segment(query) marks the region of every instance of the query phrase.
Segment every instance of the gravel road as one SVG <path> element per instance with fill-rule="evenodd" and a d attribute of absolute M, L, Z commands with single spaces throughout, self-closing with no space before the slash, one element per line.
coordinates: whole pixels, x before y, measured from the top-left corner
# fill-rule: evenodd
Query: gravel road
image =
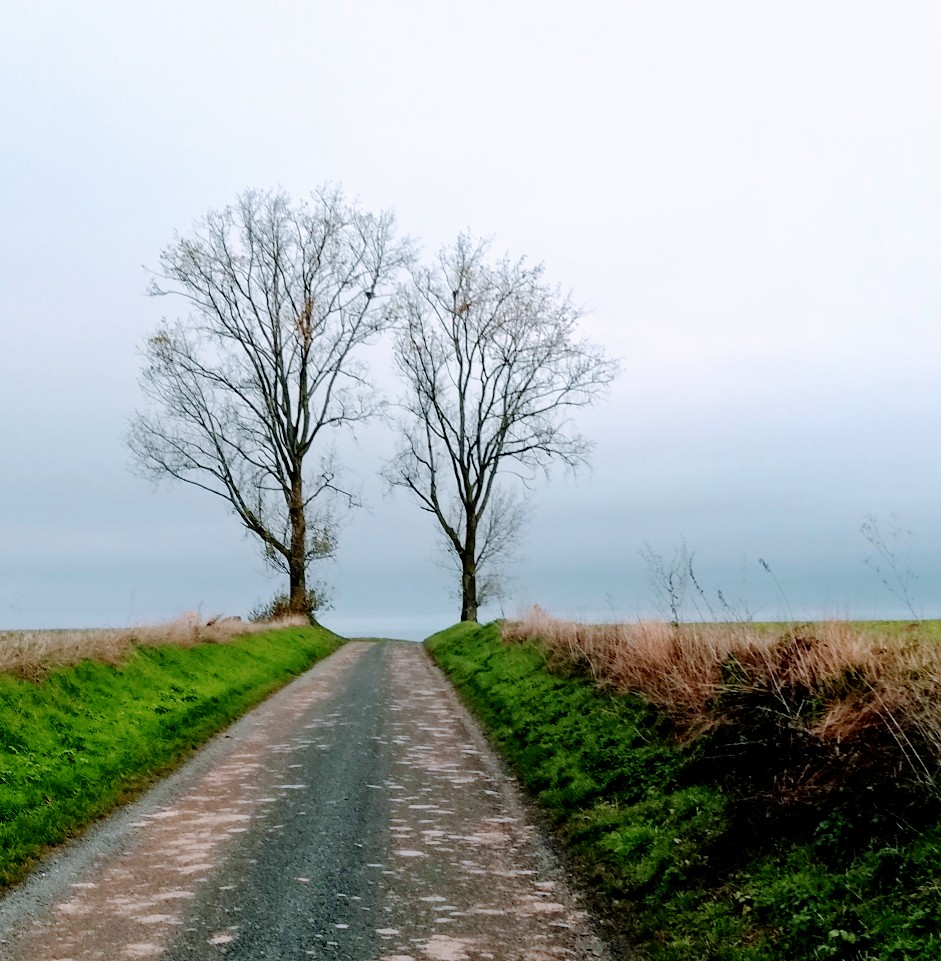
<path fill-rule="evenodd" d="M 420 645 L 406 642 L 351 642 L 224 732 L 172 777 L 50 860 L 25 884 L 0 901 L 0 959 L 7 961 L 69 961 L 137 959 L 347 959 L 351 961 L 418 961 L 608 959 L 572 889 L 479 732 Z"/>

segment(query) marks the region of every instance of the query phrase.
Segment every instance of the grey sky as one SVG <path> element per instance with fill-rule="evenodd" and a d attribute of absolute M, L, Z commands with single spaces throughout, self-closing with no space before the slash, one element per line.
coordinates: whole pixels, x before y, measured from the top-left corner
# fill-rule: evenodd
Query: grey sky
<path fill-rule="evenodd" d="M 120 624 L 175 615 L 188 608 L 242 613 L 277 587 L 221 502 L 180 486 L 157 489 L 129 474 L 122 434 L 136 405 L 140 343 L 173 303 L 146 298 L 147 271 L 172 235 L 247 187 L 282 187 L 298 197 L 323 181 L 338 181 L 368 209 L 395 208 L 401 229 L 432 251 L 465 228 L 494 237 L 494 250 L 532 258 L 589 309 L 584 332 L 623 359 L 624 371 L 608 402 L 582 419 L 597 444 L 593 473 L 539 485 L 505 611 L 537 601 L 553 611 L 603 618 L 652 612 L 638 549 L 645 540 L 667 555 L 685 538 L 705 588 L 741 598 L 756 617 L 779 616 L 785 606 L 757 558 L 769 561 L 794 615 L 905 616 L 862 561 L 868 546 L 857 530 L 866 514 L 897 515 L 909 530 L 915 597 L 924 615 L 938 614 L 939 472 L 941 253 L 941 60 L 936 56 L 941 14 L 933 3 L 638 3 L 244 2 L 38 2 L 10 6 L 0 36 L 0 372 L 4 415 L 0 420 L 0 627 Z M 335 587 L 335 609 L 324 621 L 342 632 L 425 634 L 456 619 L 429 522 L 401 493 L 387 498 L 375 477 L 392 439 L 377 426 L 347 455 L 372 504 L 345 530 L 337 560 L 322 571 Z M 374 355 L 378 379 L 395 391 L 381 348 Z"/>

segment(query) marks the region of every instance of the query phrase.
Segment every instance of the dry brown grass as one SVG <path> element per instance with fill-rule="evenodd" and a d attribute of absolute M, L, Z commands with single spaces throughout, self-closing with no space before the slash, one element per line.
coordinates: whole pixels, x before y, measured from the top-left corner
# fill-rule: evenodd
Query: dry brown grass
<path fill-rule="evenodd" d="M 279 627 L 307 625 L 309 621 L 302 617 L 289 617 L 270 622 L 248 622 L 235 618 L 202 619 L 194 612 L 189 612 L 173 620 L 157 624 L 120 628 L 64 630 L 0 631 L 0 672 L 12 673 L 22 677 L 41 677 L 48 669 L 76 664 L 88 659 L 114 664 L 121 664 L 137 646 L 173 645 L 186 647 L 201 643 L 226 643 L 234 638 Z"/>
<path fill-rule="evenodd" d="M 622 692 L 635 692 L 656 706 L 672 720 L 680 737 L 688 739 L 727 726 L 748 730 L 754 744 L 763 739 L 759 726 L 776 732 L 763 738 L 778 751 L 797 750 L 815 756 L 816 778 L 821 768 L 854 766 L 861 769 L 881 755 L 884 762 L 889 754 L 916 779 L 938 788 L 941 777 L 941 642 L 914 623 L 905 631 L 834 621 L 800 625 L 684 624 L 675 627 L 659 621 L 593 625 L 555 618 L 536 606 L 518 621 L 506 624 L 502 634 L 507 641 L 538 640 L 554 663 L 588 672 L 598 685 Z"/>

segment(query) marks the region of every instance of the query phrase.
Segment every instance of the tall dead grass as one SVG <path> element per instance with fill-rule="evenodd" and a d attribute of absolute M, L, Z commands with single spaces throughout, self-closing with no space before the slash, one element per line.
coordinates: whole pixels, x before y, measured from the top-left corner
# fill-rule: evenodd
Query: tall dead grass
<path fill-rule="evenodd" d="M 681 738 L 688 740 L 730 725 L 741 732 L 741 741 L 802 755 L 794 763 L 814 762 L 804 769 L 803 781 L 832 779 L 841 767 L 863 770 L 872 764 L 886 765 L 938 790 L 941 786 L 941 643 L 914 624 L 902 632 L 835 621 L 801 625 L 709 624 L 670 625 L 659 621 L 593 625 L 555 618 L 536 606 L 517 621 L 505 624 L 502 637 L 509 641 L 539 641 L 552 662 L 587 672 L 599 686 L 642 696 L 671 718 Z"/>
<path fill-rule="evenodd" d="M 281 627 L 307 625 L 310 621 L 300 616 L 282 618 L 268 622 L 243 621 L 237 618 L 222 618 L 202 619 L 194 612 L 188 612 L 175 619 L 162 623 L 121 628 L 64 630 L 0 631 L 0 673 L 11 673 L 21 677 L 38 678 L 51 669 L 76 664 L 89 659 L 111 664 L 121 664 L 139 646 L 172 645 L 186 647 L 201 643 L 226 643 L 237 637 Z"/>

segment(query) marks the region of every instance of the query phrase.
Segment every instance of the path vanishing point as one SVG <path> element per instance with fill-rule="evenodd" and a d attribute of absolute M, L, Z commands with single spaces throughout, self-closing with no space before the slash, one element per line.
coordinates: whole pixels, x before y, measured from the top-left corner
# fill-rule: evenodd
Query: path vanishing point
<path fill-rule="evenodd" d="M 516 790 L 446 681 L 420 645 L 406 642 L 350 642 L 221 734 L 174 775 L 43 864 L 26 883 L 0 900 L 0 958 L 4 961 L 74 961 L 144 959 L 411 961 L 555 961 L 609 958 L 563 872 L 525 812 Z"/>

